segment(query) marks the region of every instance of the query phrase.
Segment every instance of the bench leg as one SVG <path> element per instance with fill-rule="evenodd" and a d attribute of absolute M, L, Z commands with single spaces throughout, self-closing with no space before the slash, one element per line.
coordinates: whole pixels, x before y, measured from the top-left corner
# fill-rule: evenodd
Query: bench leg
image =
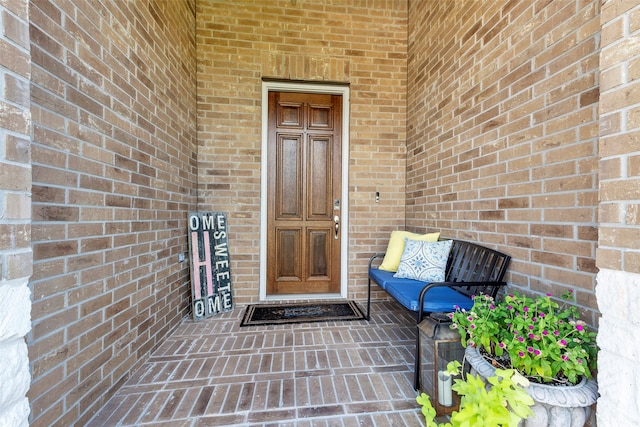
<path fill-rule="evenodd" d="M 420 385 L 420 371 L 421 367 L 420 352 L 420 331 L 418 325 L 416 325 L 416 341 L 415 354 L 414 377 L 414 389 L 419 391 Z"/>
<path fill-rule="evenodd" d="M 369 321 L 370 321 L 370 313 L 371 293 L 371 279 L 369 276 L 368 283 L 368 292 L 367 305 L 366 320 Z"/>

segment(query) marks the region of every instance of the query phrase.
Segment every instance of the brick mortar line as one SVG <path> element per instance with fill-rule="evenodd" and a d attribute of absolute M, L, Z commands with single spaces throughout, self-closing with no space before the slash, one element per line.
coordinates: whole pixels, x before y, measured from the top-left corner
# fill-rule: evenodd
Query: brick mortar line
<path fill-rule="evenodd" d="M 239 356 L 252 354 L 256 350 L 260 350 L 260 354 L 286 354 L 291 353 L 328 351 L 339 350 L 355 350 L 360 349 L 364 350 L 373 349 L 388 349 L 389 341 L 385 342 L 365 343 L 339 343 L 327 345 L 307 346 L 258 347 L 226 350 L 211 352 L 189 352 L 181 354 L 171 355 L 166 354 L 162 355 L 150 356 L 149 361 L 153 363 L 198 359 L 213 357 L 228 356 Z M 415 343 L 415 339 L 403 341 L 393 341 L 399 344 L 395 347 L 412 347 Z M 282 351 L 282 348 L 295 348 L 292 350 L 286 351 Z"/>

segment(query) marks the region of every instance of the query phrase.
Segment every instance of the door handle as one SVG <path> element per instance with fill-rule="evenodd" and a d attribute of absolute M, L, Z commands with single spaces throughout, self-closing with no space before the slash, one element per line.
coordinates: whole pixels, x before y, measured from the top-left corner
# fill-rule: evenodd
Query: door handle
<path fill-rule="evenodd" d="M 335 215 L 334 218 L 335 228 L 335 232 L 334 239 L 336 239 L 336 241 L 339 237 L 339 232 L 340 224 L 339 226 L 340 219 L 338 215 Z"/>

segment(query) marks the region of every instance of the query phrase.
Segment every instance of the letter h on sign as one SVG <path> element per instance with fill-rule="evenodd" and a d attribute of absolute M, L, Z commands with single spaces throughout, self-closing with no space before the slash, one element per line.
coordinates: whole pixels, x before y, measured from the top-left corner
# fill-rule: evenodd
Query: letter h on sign
<path fill-rule="evenodd" d="M 192 257 L 193 270 L 199 269 L 203 266 L 205 267 L 206 275 L 206 279 L 207 297 L 213 295 L 213 277 L 211 253 L 210 247 L 209 234 L 208 230 L 203 232 L 204 254 L 204 259 L 200 261 L 199 250 L 199 243 L 198 232 L 192 232 L 191 235 Z M 193 274 L 192 277 L 193 285 L 194 299 L 198 300 L 202 298 L 201 274 Z"/>

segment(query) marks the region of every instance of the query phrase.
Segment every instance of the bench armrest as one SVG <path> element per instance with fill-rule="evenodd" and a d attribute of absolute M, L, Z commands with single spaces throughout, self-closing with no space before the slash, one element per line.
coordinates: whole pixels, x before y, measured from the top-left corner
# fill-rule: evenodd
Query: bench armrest
<path fill-rule="evenodd" d="M 372 268 L 375 261 L 381 259 L 379 258 L 383 258 L 385 254 L 383 253 L 376 253 L 378 254 L 374 254 L 370 259 L 368 264 L 368 268 L 370 269 Z"/>

